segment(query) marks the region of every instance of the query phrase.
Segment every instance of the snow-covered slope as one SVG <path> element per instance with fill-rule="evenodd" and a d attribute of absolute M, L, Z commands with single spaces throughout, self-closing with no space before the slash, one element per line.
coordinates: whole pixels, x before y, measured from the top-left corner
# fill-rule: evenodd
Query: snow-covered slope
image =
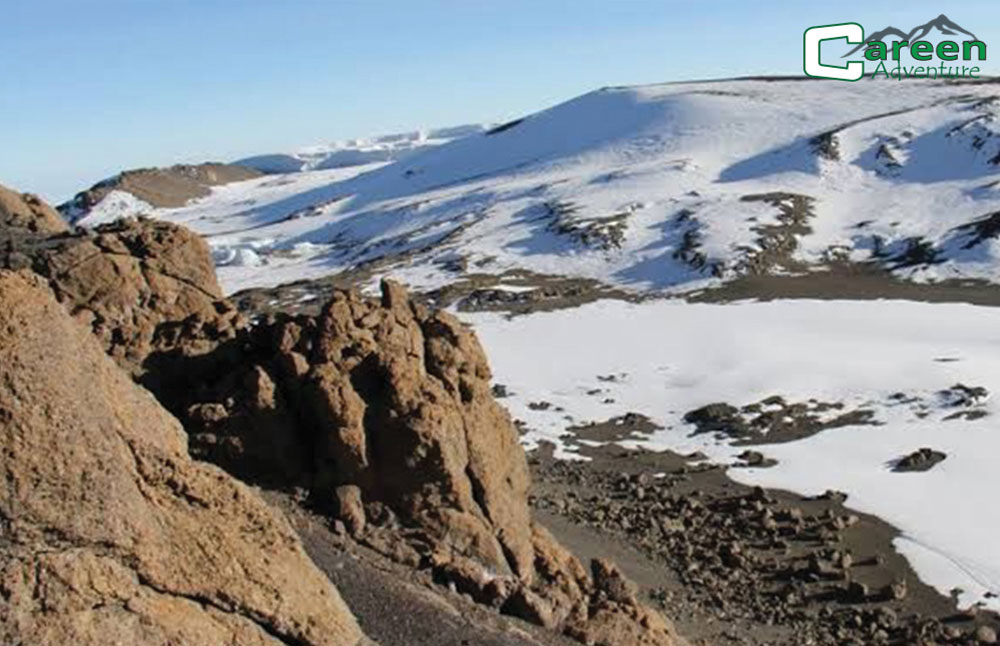
<path fill-rule="evenodd" d="M 833 262 L 876 262 L 909 279 L 928 280 L 962 277 L 1000 280 L 998 263 L 1000 127 L 997 85 L 869 81 L 856 83 L 748 80 L 602 89 L 490 131 L 471 134 L 379 167 L 358 165 L 331 175 L 310 171 L 225 186 L 187 208 L 155 211 L 154 215 L 183 223 L 209 236 L 222 258 L 236 258 L 235 248 L 252 248 L 261 263 L 252 270 L 222 266 L 221 278 L 229 290 L 336 272 L 376 260 L 417 287 L 432 287 L 455 280 L 456 259 L 484 274 L 524 269 L 542 274 L 586 277 L 633 290 L 690 289 L 741 275 L 800 271 Z M 275 182 L 294 182 L 277 192 Z"/>

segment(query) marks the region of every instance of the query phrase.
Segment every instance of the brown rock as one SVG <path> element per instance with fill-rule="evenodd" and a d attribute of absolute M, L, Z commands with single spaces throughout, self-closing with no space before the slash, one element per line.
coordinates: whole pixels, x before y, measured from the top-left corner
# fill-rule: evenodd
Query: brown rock
<path fill-rule="evenodd" d="M 608 604 L 596 604 L 591 607 L 586 621 L 572 624 L 565 629 L 568 635 L 586 644 L 595 644 L 641 646 L 660 646 L 683 643 L 670 625 L 658 614 L 643 606 L 627 606 Z"/>
<path fill-rule="evenodd" d="M 207 245 L 195 234 L 175 225 L 149 220 L 131 220 L 98 227 L 92 236 L 71 236 L 36 260 L 35 270 L 48 279 L 58 298 L 78 320 L 90 326 L 108 353 L 135 375 L 143 372 L 142 363 L 155 347 L 162 350 L 174 346 L 186 328 L 198 330 L 205 339 L 204 349 L 213 348 L 218 341 L 233 337 L 236 312 L 223 302 Z"/>
<path fill-rule="evenodd" d="M 539 594 L 526 587 L 521 586 L 510 595 L 503 607 L 503 611 L 511 615 L 516 616 L 546 628 L 556 630 L 560 628 L 562 622 L 555 613 L 550 602 Z"/>
<path fill-rule="evenodd" d="M 357 535 L 364 531 L 366 520 L 360 488 L 354 485 L 344 485 L 337 487 L 335 492 L 337 509 L 337 517 L 343 521 L 349 532 L 353 535 Z"/>
<path fill-rule="evenodd" d="M 985 625 L 980 625 L 975 632 L 976 641 L 981 644 L 993 644 L 997 643 L 998 639 L 996 631 L 992 627 Z"/>
<path fill-rule="evenodd" d="M 0 185 L 0 227 L 11 227 L 22 228 L 34 233 L 45 233 L 56 234 L 68 231 L 68 226 L 59 213 L 35 195 L 17 193 Z"/>
<path fill-rule="evenodd" d="M 658 614 L 639 604 L 636 598 L 637 590 L 634 584 L 627 580 L 616 566 L 604 559 L 596 559 L 591 562 L 595 591 L 591 596 L 586 618 L 572 622 L 567 629 L 567 634 L 587 644 L 624 644 L 639 646 L 656 646 L 679 643 L 673 628 Z"/>
<path fill-rule="evenodd" d="M 232 340 L 243 323 L 232 305 L 222 299 L 208 245 L 194 233 L 172 224 L 147 220 L 126 220 L 97 227 L 94 231 L 70 233 L 58 213 L 33 196 L 21 195 L 0 187 L 0 269 L 30 269 L 48 280 L 57 297 L 78 321 L 90 328 L 110 355 L 137 378 L 147 370 L 143 363 L 151 352 L 177 351 L 193 356 L 214 351 L 221 342 Z"/>
<path fill-rule="evenodd" d="M 514 592 L 521 589 L 519 582 L 512 577 L 498 577 L 481 564 L 471 559 L 460 557 L 437 551 L 431 558 L 434 570 L 435 579 L 452 587 L 458 592 L 467 594 L 479 603 L 499 608 L 503 606 Z"/>
<path fill-rule="evenodd" d="M 361 643 L 361 632 L 337 592 L 309 560 L 288 524 L 244 486 L 214 467 L 190 461 L 182 428 L 149 394 L 131 382 L 68 315 L 38 278 L 0 271 L 0 453 L 0 470 L 5 486 L 0 489 L 0 514 L 5 520 L 0 553 L 0 643 L 101 645 L 120 644 L 299 644 L 340 646 Z"/>
<path fill-rule="evenodd" d="M 595 635 L 610 645 L 677 643 L 670 628 L 636 601 L 633 588 L 609 564 L 595 564 L 596 584 L 577 559 L 531 520 L 527 504 L 528 469 L 514 426 L 493 398 L 487 361 L 474 335 L 453 317 L 412 304 L 401 286 L 385 282 L 381 301 L 364 300 L 355 292 L 337 292 L 318 317 L 279 317 L 251 328 L 220 295 L 207 247 L 196 235 L 169 224 L 138 219 L 99 227 L 92 233 L 37 238 L 28 255 L 30 266 L 47 280 L 64 306 L 93 332 L 107 352 L 185 421 L 194 455 L 214 461 L 240 477 L 268 485 L 302 488 L 362 542 L 406 565 L 432 564 L 445 578 L 483 602 L 588 641 Z M 213 499 L 186 486 L 178 494 L 183 500 L 212 509 Z"/>
<path fill-rule="evenodd" d="M 635 590 L 613 566 L 602 562 L 594 565 L 595 578 L 545 530 L 532 522 L 527 502 L 529 479 L 526 458 L 508 414 L 494 401 L 486 357 L 471 331 L 449 314 L 431 312 L 410 302 L 401 286 L 386 281 L 380 301 L 367 300 L 350 291 L 337 291 L 318 316 L 276 317 L 241 333 L 239 347 L 245 348 L 204 371 L 205 357 L 181 357 L 171 372 L 191 378 L 156 393 L 172 410 L 199 411 L 199 403 L 233 402 L 226 408 L 243 410 L 258 399 L 258 369 L 270 376 L 289 413 L 286 434 L 302 440 L 301 463 L 260 463 L 261 476 L 290 482 L 306 473 L 310 498 L 366 545 L 403 563 L 433 567 L 436 578 L 482 602 L 539 624 L 588 639 L 602 639 L 611 646 L 678 643 L 671 628 L 637 601 Z M 249 432 L 250 424 L 226 424 L 212 435 L 213 446 L 236 448 L 230 464 L 246 464 L 248 455 L 269 455 L 253 447 L 262 440 Z M 192 436 L 197 451 L 201 438 Z"/>
<path fill-rule="evenodd" d="M 33 232 L 22 228 L 0 226 L 0 269 L 30 269 L 47 279 L 56 296 L 79 322 L 89 327 L 109 354 L 136 377 L 145 373 L 144 361 L 154 349 L 161 352 L 178 349 L 193 356 L 215 350 L 220 343 L 232 339 L 243 322 L 231 304 L 223 300 L 208 247 L 200 237 L 180 226 L 148 220 L 126 220 L 98 227 L 91 232 L 52 235 L 50 231 Z M 4 216 L 4 190 L 0 188 L 0 217 Z M 52 211 L 39 202 L 42 214 Z"/>
<path fill-rule="evenodd" d="M 634 583 L 628 580 L 614 564 L 604 559 L 593 559 L 591 567 L 595 590 L 607 600 L 618 603 L 635 604 L 638 591 Z"/>

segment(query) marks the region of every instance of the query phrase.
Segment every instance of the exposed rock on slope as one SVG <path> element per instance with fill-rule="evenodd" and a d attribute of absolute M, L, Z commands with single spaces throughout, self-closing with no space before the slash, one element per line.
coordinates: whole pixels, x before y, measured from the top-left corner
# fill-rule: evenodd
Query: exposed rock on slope
<path fill-rule="evenodd" d="M 17 193 L 0 185 L 0 226 L 24 228 L 31 232 L 44 233 L 61 233 L 67 231 L 68 227 L 59 214 L 47 204 L 35 195 Z"/>
<path fill-rule="evenodd" d="M 183 418 L 192 436 L 192 450 L 244 477 L 274 485 L 306 488 L 313 503 L 336 519 L 360 541 L 400 561 L 433 570 L 439 579 L 483 602 L 592 644 L 676 644 L 673 628 L 638 602 L 613 566 L 597 562 L 592 575 L 543 528 L 532 522 L 527 504 L 528 474 L 525 457 L 507 413 L 492 399 L 487 361 L 473 334 L 447 313 L 431 312 L 409 300 L 400 286 L 384 283 L 381 301 L 365 300 L 353 292 L 337 292 L 318 317 L 279 317 L 259 324 L 208 355 L 193 356 L 178 352 L 153 355 L 146 367 L 158 380 L 153 390 Z"/>
<path fill-rule="evenodd" d="M 126 377 L 52 297 L 42 282 L 25 274 L 0 272 L 0 452 L 2 536 L 0 551 L 0 642 L 14 644 L 251 644 L 346 645 L 362 643 L 361 632 L 336 591 L 307 558 L 288 524 L 247 489 L 214 467 L 189 460 L 182 427 L 145 392 Z"/>
<path fill-rule="evenodd" d="M 114 177 L 96 184 L 88 190 L 78 193 L 71 201 L 59 206 L 59 210 L 74 221 L 85 215 L 113 191 L 128 193 L 151 207 L 164 208 L 180 207 L 192 199 L 209 195 L 211 187 L 258 177 L 261 173 L 249 167 L 217 163 L 206 163 L 197 165 L 177 165 L 166 168 L 150 168 L 125 171 Z"/>

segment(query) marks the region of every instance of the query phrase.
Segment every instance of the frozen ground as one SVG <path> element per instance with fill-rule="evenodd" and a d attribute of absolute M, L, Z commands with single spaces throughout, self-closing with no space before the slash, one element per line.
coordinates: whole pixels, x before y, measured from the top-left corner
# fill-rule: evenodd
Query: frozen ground
<path fill-rule="evenodd" d="M 745 449 L 706 435 L 693 435 L 694 427 L 683 422 L 685 412 L 717 401 L 742 406 L 777 394 L 790 401 L 844 402 L 846 409 L 872 409 L 879 424 L 828 429 L 803 440 L 753 447 L 779 463 L 774 467 L 729 470 L 737 480 L 813 495 L 831 488 L 849 493 L 848 505 L 885 519 L 903 531 L 897 546 L 912 562 L 920 576 L 946 594 L 954 587 L 963 589 L 962 602 L 1000 606 L 987 592 L 1000 593 L 1000 518 L 995 511 L 1000 482 L 1000 444 L 995 401 L 974 404 L 983 418 L 942 420 L 955 411 L 949 398 L 938 393 L 960 383 L 1000 392 L 1000 309 L 956 304 L 897 302 L 799 301 L 705 305 L 662 300 L 637 305 L 605 300 L 579 308 L 507 319 L 495 314 L 468 314 L 491 359 L 495 381 L 504 384 L 512 395 L 503 402 L 529 429 L 525 442 L 553 441 L 566 456 L 565 429 L 637 411 L 664 428 L 637 445 L 686 452 L 701 450 L 714 459 L 732 460 Z M 925 473 L 892 472 L 893 461 L 924 446 L 944 451 L 948 458 Z"/>

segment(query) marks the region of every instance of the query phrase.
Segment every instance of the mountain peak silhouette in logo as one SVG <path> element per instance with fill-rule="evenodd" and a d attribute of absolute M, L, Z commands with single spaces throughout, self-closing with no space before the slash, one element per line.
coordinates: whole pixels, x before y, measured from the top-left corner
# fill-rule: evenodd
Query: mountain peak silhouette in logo
<path fill-rule="evenodd" d="M 951 36 L 960 34 L 968 36 L 968 40 L 980 40 L 973 34 L 948 18 L 944 13 L 926 23 L 916 26 L 907 33 L 898 28 L 890 26 L 871 34 L 865 41 L 842 56 L 843 59 L 853 54 L 859 50 L 867 47 L 871 42 L 880 41 L 890 36 L 895 36 L 902 40 L 912 43 L 925 37 L 933 28 L 937 28 L 941 34 Z"/>

